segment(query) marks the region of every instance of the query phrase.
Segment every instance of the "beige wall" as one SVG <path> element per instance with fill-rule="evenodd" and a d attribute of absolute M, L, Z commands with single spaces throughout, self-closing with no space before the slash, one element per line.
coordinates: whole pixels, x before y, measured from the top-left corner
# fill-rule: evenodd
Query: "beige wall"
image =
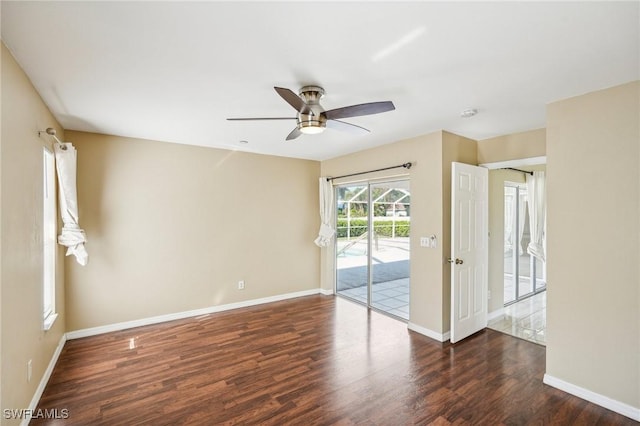
<path fill-rule="evenodd" d="M 445 132 L 438 132 L 362 151 L 322 162 L 321 170 L 322 176 L 334 176 L 387 167 L 412 161 L 413 165 L 408 172 L 404 169 L 398 169 L 339 180 L 334 183 L 344 183 L 367 179 L 393 178 L 401 175 L 410 177 L 412 222 L 410 231 L 411 241 L 411 283 L 410 322 L 434 332 L 442 334 L 449 331 L 449 302 L 450 284 L 448 280 L 449 265 L 444 262 L 450 246 L 450 231 L 446 224 L 449 223 L 450 201 L 451 173 L 450 161 L 466 161 L 475 164 L 476 150 L 474 141 Z M 322 251 L 322 288 L 329 290 L 333 289 L 334 283 L 333 260 L 335 255 L 333 246 Z M 438 242 L 437 248 L 425 248 L 419 246 L 419 237 L 436 234 Z"/>
<path fill-rule="evenodd" d="M 482 164 L 505 161 L 544 156 L 546 155 L 546 130 L 544 128 L 502 136 L 478 141 L 478 164 Z"/>
<path fill-rule="evenodd" d="M 2 88 L 1 143 L 1 177 L 0 182 L 2 202 L 1 231 L 1 313 L 0 317 L 1 337 L 1 409 L 13 409 L 27 408 L 64 332 L 65 319 L 64 278 L 62 251 L 58 250 L 58 260 L 56 294 L 56 305 L 59 316 L 52 329 L 44 333 L 42 318 L 43 235 L 42 231 L 43 147 L 51 147 L 51 142 L 47 137 L 39 138 L 37 131 L 53 126 L 61 134 L 62 130 L 6 47 L 2 44 L 2 65 L 1 84 Z M 31 359 L 33 363 L 33 375 L 31 381 L 27 382 L 27 362 Z M 5 421 L 9 424 L 18 422 Z"/>
<path fill-rule="evenodd" d="M 638 268 L 640 257 L 640 128 L 640 81 L 549 104 L 547 111 L 548 236 L 547 374 L 557 378 L 640 409 L 640 272 Z"/>
<path fill-rule="evenodd" d="M 491 296 L 488 302 L 488 309 L 489 313 L 499 310 L 504 307 L 504 301 L 504 182 L 525 183 L 525 174 L 510 170 L 489 170 L 489 274 L 488 272 L 489 289 Z M 525 166 L 517 167 L 523 170 L 534 171 L 546 171 L 546 165 L 539 165 L 537 166 Z"/>
<path fill-rule="evenodd" d="M 78 148 L 78 193 L 80 209 L 80 223 L 87 233 L 90 261 L 86 268 L 67 261 L 67 327 L 69 331 L 294 292 L 319 288 L 319 249 L 313 244 L 320 222 L 318 210 L 318 181 L 320 166 L 318 162 L 70 131 L 65 134 Z M 246 280 L 246 290 L 237 290 L 238 280 Z"/>

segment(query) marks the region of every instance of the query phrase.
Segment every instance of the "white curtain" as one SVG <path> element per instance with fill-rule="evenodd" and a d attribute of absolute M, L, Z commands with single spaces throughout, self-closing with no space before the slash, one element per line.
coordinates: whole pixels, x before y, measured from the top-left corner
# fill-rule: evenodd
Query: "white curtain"
<path fill-rule="evenodd" d="M 74 255 L 78 263 L 83 266 L 87 264 L 88 260 L 88 254 L 85 248 L 86 236 L 84 231 L 79 227 L 78 216 L 77 194 L 76 181 L 76 168 L 77 154 L 76 150 L 71 143 L 65 143 L 61 144 L 54 144 L 54 149 L 59 188 L 59 196 L 60 210 L 63 223 L 63 227 L 58 238 L 58 243 L 68 248 L 66 254 L 67 256 Z"/>
<path fill-rule="evenodd" d="M 529 226 L 531 237 L 531 241 L 526 249 L 528 253 L 543 262 L 545 261 L 544 234 L 546 215 L 546 182 L 545 173 L 541 171 L 535 171 L 532 176 L 527 174 L 526 181 L 528 196 Z"/>
<path fill-rule="evenodd" d="M 334 197 L 333 186 L 330 180 L 329 182 L 326 177 L 320 177 L 319 182 L 319 194 L 320 210 L 321 224 L 318 236 L 313 243 L 320 247 L 325 247 L 330 243 L 332 238 L 335 233 L 332 222 L 334 207 Z"/>

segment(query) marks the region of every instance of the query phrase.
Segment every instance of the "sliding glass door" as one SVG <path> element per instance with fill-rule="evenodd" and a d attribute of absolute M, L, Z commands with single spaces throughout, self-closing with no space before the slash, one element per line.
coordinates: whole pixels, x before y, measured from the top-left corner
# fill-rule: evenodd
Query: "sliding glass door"
<path fill-rule="evenodd" d="M 337 232 L 336 247 L 336 294 L 364 304 L 372 308 L 403 319 L 409 320 L 409 268 L 410 256 L 409 241 L 410 219 L 410 201 L 409 180 L 368 184 L 370 183 L 338 186 L 336 190 L 336 228 Z"/>
<path fill-rule="evenodd" d="M 543 262 L 533 257 L 526 251 L 531 239 L 529 227 L 528 196 L 526 186 L 507 182 L 504 187 L 504 222 L 505 226 L 504 233 L 504 304 L 508 305 L 542 291 L 546 288 L 545 266 Z"/>

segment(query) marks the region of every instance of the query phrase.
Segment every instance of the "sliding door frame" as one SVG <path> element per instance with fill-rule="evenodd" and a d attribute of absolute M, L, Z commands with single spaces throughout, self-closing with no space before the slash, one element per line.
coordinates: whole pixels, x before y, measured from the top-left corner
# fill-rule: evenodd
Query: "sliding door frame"
<path fill-rule="evenodd" d="M 515 189 L 515 203 L 514 207 L 515 219 L 512 225 L 512 233 L 515 237 L 512 239 L 517 242 L 512 245 L 513 278 L 515 295 L 514 300 L 502 303 L 505 307 L 540 293 L 546 290 L 546 284 L 539 288 L 537 283 L 538 279 L 538 274 L 536 262 L 534 257 L 529 255 L 530 272 L 529 277 L 531 283 L 532 291 L 524 295 L 520 295 L 520 256 L 519 252 L 521 243 L 519 233 L 520 221 L 526 218 L 520 216 L 520 208 L 521 198 L 520 193 L 524 187 L 524 184 L 506 181 L 504 181 L 504 187 L 511 187 Z M 505 195 L 503 192 L 503 204 Z M 525 216 L 528 210 L 525 208 Z M 504 251 L 504 241 L 503 243 L 503 253 Z M 543 268 L 546 266 L 543 263 Z"/>
<path fill-rule="evenodd" d="M 373 189 L 376 185 L 383 184 L 392 184 L 395 182 L 410 182 L 409 176 L 403 177 L 396 177 L 384 178 L 351 182 L 347 182 L 334 185 L 334 199 L 335 213 L 337 212 L 338 201 L 339 193 L 338 188 L 361 186 L 366 186 L 367 202 L 367 263 L 366 261 L 367 271 L 366 281 L 367 289 L 367 299 L 366 303 L 355 298 L 340 294 L 338 287 L 338 274 L 339 270 L 337 261 L 338 251 L 338 241 L 337 232 L 334 242 L 334 294 L 363 305 L 368 308 L 403 321 L 408 321 L 408 318 L 404 318 L 378 307 L 373 305 L 373 282 L 374 274 L 373 253 L 375 233 L 374 210 Z M 337 231 L 338 214 L 334 214 L 334 225 Z"/>

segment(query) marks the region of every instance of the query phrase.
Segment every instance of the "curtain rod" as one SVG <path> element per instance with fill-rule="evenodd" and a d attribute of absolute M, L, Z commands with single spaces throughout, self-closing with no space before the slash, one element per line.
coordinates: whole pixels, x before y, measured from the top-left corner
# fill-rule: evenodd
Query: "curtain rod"
<path fill-rule="evenodd" d="M 43 133 L 45 133 L 50 136 L 52 136 L 59 145 L 62 150 L 66 150 L 67 146 L 56 136 L 56 130 L 50 127 L 43 131 L 38 131 L 38 136 L 39 136 Z"/>
<path fill-rule="evenodd" d="M 501 170 L 511 170 L 524 173 L 527 174 L 533 175 L 533 172 L 531 171 L 527 171 L 514 168 L 508 167 L 506 168 L 501 168 Z"/>
<path fill-rule="evenodd" d="M 327 181 L 331 181 L 335 179 L 337 179 L 354 176 L 365 174 L 382 171 L 394 169 L 399 168 L 403 168 L 410 169 L 412 165 L 411 161 L 400 165 L 383 168 L 355 173 L 339 176 L 333 177 L 329 177 L 328 176 Z"/>

